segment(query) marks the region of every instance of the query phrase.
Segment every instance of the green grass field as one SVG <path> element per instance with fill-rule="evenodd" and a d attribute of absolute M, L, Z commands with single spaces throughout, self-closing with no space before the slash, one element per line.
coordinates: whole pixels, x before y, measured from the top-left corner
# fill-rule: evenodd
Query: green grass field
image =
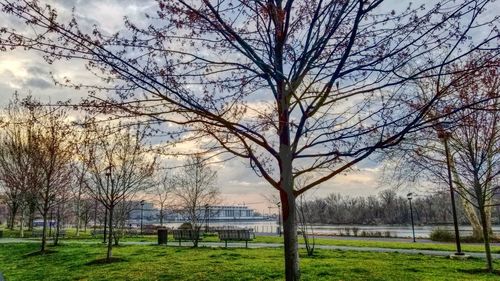
<path fill-rule="evenodd" d="M 431 250 L 449 251 L 452 252 L 455 250 L 455 243 L 423 243 L 419 242 L 415 243 L 411 242 L 385 241 L 355 240 L 320 238 L 316 238 L 316 244 L 319 245 L 349 246 L 358 247 L 374 247 L 379 248 L 402 249 Z M 79 237 L 75 237 L 75 229 L 67 229 L 66 231 L 67 237 L 61 241 L 69 240 L 90 241 L 99 241 L 99 238 L 92 238 L 90 234 L 90 229 L 86 232 L 81 232 Z M 283 242 L 282 238 L 275 236 L 256 236 L 256 238 L 249 243 L 281 243 Z M 127 237 L 123 238 L 119 241 L 153 242 L 151 243 L 157 242 L 157 237 L 154 235 L 143 235 L 145 236 Z M 462 249 L 466 252 L 484 252 L 484 246 L 481 244 L 476 244 L 462 243 Z M 19 237 L 19 233 L 17 230 L 13 231 L 5 229 L 4 232 L 4 237 Z M 218 236 L 209 236 L 203 238 L 203 241 L 208 242 L 219 242 Z M 500 253 L 500 246 L 492 246 L 491 248 L 493 253 Z M 30 237 L 32 233 L 28 232 L 25 232 L 25 237 Z M 174 241 L 172 235 L 169 235 L 169 241 Z M 303 239 L 299 238 L 300 243 L 303 243 Z"/>
<path fill-rule="evenodd" d="M 105 248 L 101 245 L 82 245 L 68 244 L 51 248 L 57 252 L 43 256 L 37 255 L 26 255 L 39 249 L 37 244 L 0 244 L 0 268 L 7 281 L 56 280 L 283 280 L 283 272 L 282 249 L 224 249 L 151 246 L 141 245 L 119 246 L 114 249 L 115 256 L 124 259 L 124 261 L 108 264 L 88 265 L 93 261 L 105 256 Z M 463 261 L 451 260 L 447 258 L 393 253 L 370 253 L 343 251 L 319 250 L 313 258 L 306 257 L 301 251 L 301 261 L 303 280 L 476 280 L 500 280 L 500 275 L 478 273 L 484 266 L 484 260 L 478 259 Z M 500 266 L 498 262 L 494 266 Z"/>

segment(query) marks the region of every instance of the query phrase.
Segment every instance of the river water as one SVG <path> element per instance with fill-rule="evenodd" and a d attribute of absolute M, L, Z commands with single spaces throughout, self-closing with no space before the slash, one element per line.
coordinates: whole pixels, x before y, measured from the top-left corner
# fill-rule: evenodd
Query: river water
<path fill-rule="evenodd" d="M 313 225 L 313 232 L 320 235 L 344 235 L 348 233 L 353 236 L 353 229 L 357 229 L 359 236 L 363 231 L 366 233 L 371 233 L 380 232 L 384 236 L 388 234 L 392 237 L 398 237 L 403 238 L 412 237 L 412 230 L 411 225 Z M 276 233 L 278 226 L 277 222 L 267 220 L 269 221 L 225 221 L 209 222 L 209 227 L 228 227 L 249 228 L 253 229 L 255 233 Z M 415 236 L 418 238 L 429 238 L 432 229 L 439 227 L 453 232 L 453 225 L 446 225 L 444 226 L 415 226 Z M 459 228 L 462 236 L 470 236 L 472 232 L 471 226 L 460 226 Z M 168 222 L 163 224 L 168 227 L 176 228 L 182 224 L 181 222 Z M 493 226 L 493 233 L 500 233 L 500 225 Z M 158 222 L 143 222 L 146 224 L 158 224 Z"/>

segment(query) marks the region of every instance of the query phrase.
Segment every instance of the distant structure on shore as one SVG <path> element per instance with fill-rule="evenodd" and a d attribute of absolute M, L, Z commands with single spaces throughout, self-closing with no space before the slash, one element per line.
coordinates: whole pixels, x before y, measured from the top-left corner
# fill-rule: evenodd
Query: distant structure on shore
<path fill-rule="evenodd" d="M 242 221 L 263 220 L 268 219 L 268 217 L 264 217 L 245 205 L 217 205 L 215 206 L 208 206 L 200 208 L 201 216 L 211 221 Z M 151 221 L 159 220 L 160 212 L 151 202 L 144 202 L 142 206 L 142 215 L 144 220 Z M 182 211 L 170 209 L 165 211 L 164 220 L 167 221 L 186 221 L 187 218 L 184 216 Z M 133 202 L 134 207 L 130 212 L 129 219 L 134 220 L 139 220 L 141 217 L 141 205 L 137 202 Z"/>
<path fill-rule="evenodd" d="M 208 206 L 208 216 L 210 220 L 251 220 L 262 219 L 262 216 L 254 216 L 254 210 L 249 208 L 246 206 L 232 206 L 227 205 L 223 206 Z"/>

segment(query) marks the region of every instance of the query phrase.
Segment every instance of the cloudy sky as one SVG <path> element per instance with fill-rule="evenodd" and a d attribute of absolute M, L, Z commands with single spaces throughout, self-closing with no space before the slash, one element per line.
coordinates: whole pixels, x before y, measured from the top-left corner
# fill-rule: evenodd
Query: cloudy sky
<path fill-rule="evenodd" d="M 81 62 L 75 61 L 68 62 L 62 61 L 49 65 L 44 62 L 40 54 L 19 50 L 6 52 L 0 52 L 0 105 L 4 107 L 13 93 L 17 91 L 22 96 L 30 93 L 43 101 L 54 101 L 71 99 L 76 101 L 88 94 L 83 90 L 78 91 L 66 88 L 55 86 L 52 77 L 59 78 L 68 77 L 81 82 L 92 81 L 93 76 L 86 71 Z M 155 1 L 109 0 L 73 0 L 71 1 L 52 1 L 59 9 L 62 18 L 75 6 L 78 18 L 91 24 L 95 23 L 102 29 L 110 33 L 119 30 L 123 25 L 123 18 L 126 16 L 132 19 L 139 19 L 147 12 L 153 12 L 156 8 Z M 218 179 L 226 203 L 246 204 L 260 211 L 267 209 L 268 204 L 262 195 L 275 192 L 266 181 L 256 176 L 246 163 L 237 159 L 223 164 L 218 164 L 219 175 Z M 310 196 L 321 197 L 333 192 L 352 195 L 361 195 L 376 194 L 383 188 L 380 183 L 381 165 L 372 159 L 364 162 L 348 175 L 341 175 L 310 192 Z M 396 9 L 403 6 L 402 1 L 392 0 L 387 4 Z M 12 24 L 11 19 L 4 17 L 0 17 L 0 26 Z"/>

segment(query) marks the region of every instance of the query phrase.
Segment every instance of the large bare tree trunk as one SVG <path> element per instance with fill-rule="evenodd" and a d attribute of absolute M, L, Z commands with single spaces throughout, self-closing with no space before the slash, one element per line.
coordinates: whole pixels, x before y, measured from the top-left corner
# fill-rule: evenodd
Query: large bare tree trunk
<path fill-rule="evenodd" d="M 472 228 L 472 236 L 475 238 L 480 239 L 483 237 L 482 230 L 482 226 L 481 221 L 476 212 L 474 207 L 471 203 L 466 200 L 462 199 L 462 203 L 464 210 L 465 215 L 470 223 Z"/>
<path fill-rule="evenodd" d="M 477 239 L 483 239 L 483 230 L 482 221 L 479 214 L 476 212 L 476 208 L 469 202 L 473 202 L 474 200 L 467 192 L 468 189 L 465 187 L 455 167 L 454 161 L 450 161 L 450 167 L 452 171 L 455 184 L 460 192 L 460 196 L 462 196 L 461 202 L 464 209 L 464 213 L 471 225 L 472 229 L 472 236 Z M 491 223 L 490 225 L 489 229 L 491 227 Z"/>
<path fill-rule="evenodd" d="M 287 281 L 293 281 L 300 280 L 300 270 L 298 250 L 296 207 L 296 198 L 294 192 L 294 183 L 292 171 L 292 157 L 289 142 L 290 141 L 289 136 L 288 126 L 285 125 L 285 129 L 280 136 L 280 157 L 281 161 L 280 166 L 281 177 L 280 182 L 281 187 L 280 194 L 282 213 L 284 239 L 285 263 L 285 275 Z"/>
<path fill-rule="evenodd" d="M 282 192 L 280 193 L 282 208 L 283 228 L 284 239 L 285 261 L 285 275 L 287 281 L 293 281 L 300 280 L 300 271 L 298 249 L 298 245 L 296 217 L 296 199 L 293 192 Z"/>

